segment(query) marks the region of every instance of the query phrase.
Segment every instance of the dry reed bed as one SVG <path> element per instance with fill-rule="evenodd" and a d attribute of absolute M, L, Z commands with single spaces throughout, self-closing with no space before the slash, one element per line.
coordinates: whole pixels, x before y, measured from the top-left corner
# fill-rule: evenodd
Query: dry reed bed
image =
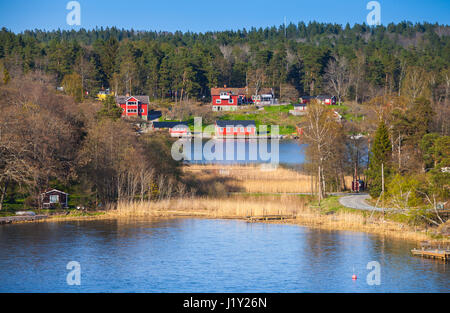
<path fill-rule="evenodd" d="M 220 177 L 228 180 L 226 184 L 234 189 L 242 190 L 248 193 L 312 193 L 312 185 L 311 176 L 303 174 L 295 170 L 281 167 L 272 168 L 268 165 L 213 165 L 191 165 L 183 168 L 185 174 L 190 175 L 195 175 L 200 180 L 211 180 L 215 178 Z M 351 186 L 352 177 L 346 177 L 346 185 Z"/>
<path fill-rule="evenodd" d="M 123 202 L 119 203 L 115 212 L 119 215 L 129 215 L 140 216 L 144 215 L 163 216 L 178 215 L 199 216 L 225 218 L 245 218 L 249 216 L 283 215 L 290 216 L 295 216 L 299 212 L 307 210 L 305 206 L 307 201 L 294 196 L 285 195 L 280 197 L 244 197 L 222 198 L 189 198 L 166 200 L 155 202 Z"/>
<path fill-rule="evenodd" d="M 227 198 L 217 199 L 199 198 L 166 200 L 158 202 L 119 203 L 117 210 L 107 214 L 114 217 L 192 217 L 211 218 L 244 219 L 250 216 L 283 215 L 293 217 L 284 221 L 277 221 L 268 223 L 279 223 L 294 224 L 329 230 L 342 230 L 364 232 L 402 239 L 417 241 L 430 240 L 429 236 L 422 232 L 417 232 L 405 225 L 388 221 L 384 221 L 379 218 L 369 218 L 358 212 L 339 212 L 328 215 L 322 213 L 317 209 L 307 206 L 306 200 L 293 196 L 280 196 L 282 197 L 248 198 Z"/>

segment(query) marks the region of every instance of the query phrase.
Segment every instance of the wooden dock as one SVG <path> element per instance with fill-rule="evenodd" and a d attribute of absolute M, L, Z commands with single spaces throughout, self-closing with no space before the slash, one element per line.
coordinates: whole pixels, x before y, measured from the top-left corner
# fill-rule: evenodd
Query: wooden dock
<path fill-rule="evenodd" d="M 411 252 L 413 256 L 419 256 L 427 258 L 436 259 L 438 259 L 446 261 L 450 260 L 450 250 L 434 249 L 412 249 Z"/>
<path fill-rule="evenodd" d="M 0 225 L 10 224 L 24 222 L 29 222 L 41 220 L 48 218 L 48 216 L 44 215 L 37 215 L 35 216 L 13 216 L 0 218 Z"/>
<path fill-rule="evenodd" d="M 281 221 L 291 219 L 295 219 L 296 217 L 292 215 L 268 215 L 264 216 L 248 216 L 247 218 L 247 222 L 254 223 L 252 222 L 269 221 L 277 221 L 275 220 Z"/>

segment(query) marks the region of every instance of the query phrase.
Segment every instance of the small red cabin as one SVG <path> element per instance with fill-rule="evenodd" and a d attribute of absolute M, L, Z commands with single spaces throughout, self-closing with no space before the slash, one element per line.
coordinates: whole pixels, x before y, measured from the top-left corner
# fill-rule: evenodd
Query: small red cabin
<path fill-rule="evenodd" d="M 41 194 L 41 203 L 43 208 L 46 209 L 54 209 L 58 207 L 63 208 L 68 208 L 68 202 L 69 194 L 66 193 L 55 189 L 52 189 Z"/>
<path fill-rule="evenodd" d="M 138 117 L 148 121 L 149 107 L 149 96 L 117 96 L 116 101 L 117 105 L 123 109 L 122 117 Z"/>
<path fill-rule="evenodd" d="M 256 125 L 255 121 L 216 121 L 216 136 L 222 137 L 229 136 L 255 136 L 257 132 L 256 129 Z"/>
<path fill-rule="evenodd" d="M 158 130 L 169 130 L 171 137 L 177 137 L 177 138 L 190 136 L 191 134 L 189 126 L 187 122 L 153 122 L 153 130 L 157 131 Z"/>

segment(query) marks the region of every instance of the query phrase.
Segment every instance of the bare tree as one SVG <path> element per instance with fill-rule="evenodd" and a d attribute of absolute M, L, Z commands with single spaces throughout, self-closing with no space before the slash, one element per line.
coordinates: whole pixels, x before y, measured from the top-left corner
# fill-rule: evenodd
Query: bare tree
<path fill-rule="evenodd" d="M 338 56 L 333 59 L 329 63 L 326 69 L 325 75 L 324 77 L 328 85 L 328 88 L 334 92 L 335 92 L 338 98 L 339 106 L 341 103 L 341 98 L 346 96 L 349 86 L 350 78 L 350 74 L 348 62 L 346 58 Z"/>
<path fill-rule="evenodd" d="M 338 136 L 340 127 L 341 127 L 335 116 L 333 111 L 326 106 L 314 101 L 308 107 L 308 113 L 306 117 L 306 120 L 303 125 L 303 138 L 309 145 L 309 154 L 313 159 L 314 163 L 317 164 L 318 190 L 319 205 L 325 194 L 325 187 L 324 166 L 325 162 L 330 156 L 333 150 L 334 140 Z"/>
<path fill-rule="evenodd" d="M 412 101 L 421 96 L 427 96 L 430 91 L 429 89 L 430 81 L 430 76 L 428 72 L 423 68 L 412 66 L 407 68 L 404 80 L 402 81 L 402 85 L 401 87 L 403 91 L 403 95 L 408 97 Z"/>

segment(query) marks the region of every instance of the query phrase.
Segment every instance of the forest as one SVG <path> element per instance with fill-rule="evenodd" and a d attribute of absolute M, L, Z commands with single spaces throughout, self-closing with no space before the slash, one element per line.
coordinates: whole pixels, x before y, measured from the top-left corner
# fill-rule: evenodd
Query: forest
<path fill-rule="evenodd" d="M 372 198 L 385 200 L 399 211 L 415 212 L 411 218 L 438 224 L 442 222 L 438 215 L 430 216 L 424 209 L 436 209 L 449 198 L 450 138 L 449 122 L 450 58 L 450 29 L 447 25 L 402 23 L 384 26 L 346 25 L 312 23 L 257 29 L 203 33 L 161 32 L 109 29 L 47 32 L 35 30 L 17 34 L 2 28 L 0 35 L 0 205 L 34 207 L 38 205 L 39 194 L 48 187 L 58 187 L 71 193 L 73 203 L 97 207 L 124 200 L 164 199 L 174 196 L 216 194 L 212 181 L 202 185 L 193 179 L 181 179 L 181 165 L 170 157 L 171 140 L 163 135 L 137 136 L 133 122 L 121 119 L 113 98 L 103 103 L 93 100 L 98 91 L 108 88 L 120 94 L 149 95 L 152 102 L 158 105 L 165 103 L 175 109 L 178 103 L 199 108 L 210 104 L 210 88 L 225 85 L 234 87 L 273 88 L 278 99 L 296 102 L 301 95 L 335 94 L 341 107 L 348 107 L 355 115 L 343 123 L 338 123 L 332 111 L 318 104 L 312 104 L 301 125 L 304 129 L 304 141 L 309 144 L 308 161 L 303 170 L 315 177 L 319 202 L 331 191 L 349 190 L 343 179 L 356 171 L 368 181 Z M 366 146 L 356 139 L 358 134 L 368 138 L 369 155 Z M 64 94 L 55 90 L 60 86 L 64 87 Z"/>
<path fill-rule="evenodd" d="M 87 91 L 92 97 L 101 89 L 109 88 L 120 94 L 145 94 L 154 99 L 168 99 L 172 101 L 188 99 L 210 101 L 210 88 L 225 85 L 232 87 L 273 87 L 279 99 L 295 99 L 303 95 L 317 95 L 323 93 L 333 93 L 342 101 L 351 100 L 361 103 L 383 94 L 396 94 L 410 97 L 423 96 L 432 97 L 435 102 L 443 102 L 448 95 L 450 80 L 449 68 L 450 52 L 450 29 L 447 25 L 402 23 L 385 26 L 370 27 L 364 24 L 343 25 L 301 22 L 284 26 L 246 30 L 198 33 L 135 31 L 112 28 L 89 30 L 48 32 L 37 30 L 16 34 L 4 28 L 0 31 L 0 62 L 9 75 L 14 77 L 30 71 L 38 71 L 52 76 L 54 85 L 62 85 L 80 101 Z"/>

